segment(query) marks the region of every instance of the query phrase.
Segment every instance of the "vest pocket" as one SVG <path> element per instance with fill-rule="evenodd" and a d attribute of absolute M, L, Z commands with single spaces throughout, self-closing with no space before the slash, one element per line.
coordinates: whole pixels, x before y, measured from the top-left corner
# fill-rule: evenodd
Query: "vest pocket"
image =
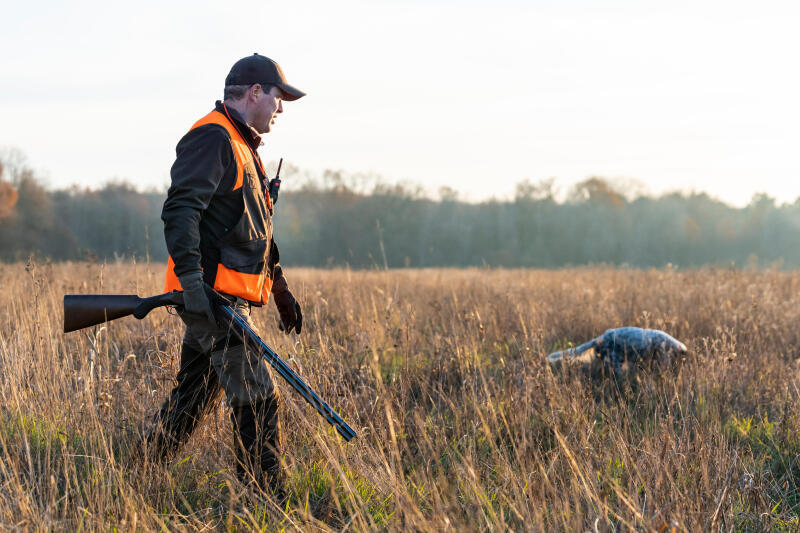
<path fill-rule="evenodd" d="M 214 284 L 214 289 L 226 294 L 240 297 L 257 304 L 262 303 L 262 292 L 266 276 L 266 259 L 268 244 L 268 239 L 258 239 L 241 243 L 224 244 L 220 248 L 220 259 Z"/>
<path fill-rule="evenodd" d="M 247 274 L 261 274 L 265 269 L 268 243 L 267 239 L 258 239 L 242 243 L 223 244 L 220 249 L 220 260 L 221 264 L 230 269 Z"/>

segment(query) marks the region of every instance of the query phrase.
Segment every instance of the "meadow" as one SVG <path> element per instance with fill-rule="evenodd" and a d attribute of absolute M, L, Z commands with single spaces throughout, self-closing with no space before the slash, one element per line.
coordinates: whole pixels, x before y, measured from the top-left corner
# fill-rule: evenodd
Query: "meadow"
<path fill-rule="evenodd" d="M 278 332 L 273 304 L 252 314 L 264 337 L 359 434 L 347 444 L 276 375 L 283 399 L 284 457 L 291 499 L 282 509 L 235 481 L 230 423 L 223 400 L 174 459 L 161 464 L 135 460 L 132 442 L 170 390 L 177 370 L 182 322 L 161 308 L 140 322 L 131 317 L 71 334 L 62 334 L 62 298 L 65 293 L 157 294 L 162 288 L 163 264 L 31 263 L 0 264 L 0 530 L 109 531 L 365 531 L 727 531 L 800 530 L 800 390 L 800 273 L 773 270 L 584 268 L 557 270 L 447 269 L 373 271 L 286 269 L 289 283 L 304 309 L 304 332 L 293 338 Z M 544 363 L 545 355 L 623 325 L 663 329 L 687 344 L 690 353 L 680 366 L 660 373 L 641 371 L 621 380 L 593 379 L 572 371 L 554 374 Z"/>

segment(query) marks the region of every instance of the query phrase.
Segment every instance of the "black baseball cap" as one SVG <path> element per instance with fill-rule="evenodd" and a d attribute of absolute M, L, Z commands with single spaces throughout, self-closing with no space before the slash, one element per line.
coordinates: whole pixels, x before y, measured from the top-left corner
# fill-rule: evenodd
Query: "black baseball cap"
<path fill-rule="evenodd" d="M 251 85 L 256 84 L 276 86 L 283 92 L 283 99 L 289 101 L 297 100 L 306 94 L 287 83 L 281 68 L 276 62 L 265 56 L 254 53 L 253 55 L 241 59 L 234 64 L 225 80 L 225 86 L 238 85 Z"/>

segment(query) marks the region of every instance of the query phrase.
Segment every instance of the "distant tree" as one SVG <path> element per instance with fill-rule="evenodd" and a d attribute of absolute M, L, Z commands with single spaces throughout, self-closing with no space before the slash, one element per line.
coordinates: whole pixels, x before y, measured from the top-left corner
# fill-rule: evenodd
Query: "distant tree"
<path fill-rule="evenodd" d="M 4 167 L 0 160 L 0 219 L 8 218 L 12 214 L 13 209 L 17 202 L 19 197 L 17 192 L 13 185 L 3 179 Z"/>
<path fill-rule="evenodd" d="M 570 200 L 574 202 L 585 202 L 614 207 L 619 207 L 626 203 L 626 198 L 622 193 L 615 190 L 606 180 L 596 177 L 591 177 L 575 185 L 570 194 Z"/>
<path fill-rule="evenodd" d="M 460 195 L 458 190 L 448 186 L 441 186 L 438 191 L 439 197 L 442 202 L 454 202 L 458 201 Z"/>
<path fill-rule="evenodd" d="M 553 200 L 556 193 L 555 178 L 550 178 L 534 183 L 527 179 L 517 184 L 515 188 L 515 201 L 520 202 L 528 201 Z"/>

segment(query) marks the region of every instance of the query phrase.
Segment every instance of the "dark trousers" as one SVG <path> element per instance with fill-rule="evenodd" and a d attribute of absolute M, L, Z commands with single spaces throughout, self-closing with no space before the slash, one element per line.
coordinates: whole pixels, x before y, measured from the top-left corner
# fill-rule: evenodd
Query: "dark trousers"
<path fill-rule="evenodd" d="M 220 396 L 221 388 L 209 354 L 200 353 L 184 343 L 181 350 L 180 367 L 177 377 L 177 383 L 155 417 L 152 431 L 149 433 L 148 443 L 154 457 L 166 457 L 175 451 L 191 434 L 206 413 L 212 410 L 216 405 Z"/>
<path fill-rule="evenodd" d="M 193 328 L 198 328 L 188 317 L 182 317 L 187 324 L 187 333 L 182 345 L 177 383 L 153 420 L 153 426 L 146 439 L 151 457 L 158 459 L 167 457 L 186 441 L 205 415 L 216 406 L 223 388 L 221 381 L 227 390 L 232 411 L 231 416 L 235 431 L 235 446 L 238 478 L 246 484 L 254 483 L 261 488 L 275 490 L 280 488 L 280 429 L 278 418 L 280 400 L 265 368 L 252 369 L 256 364 L 265 365 L 262 359 L 246 349 L 237 339 L 221 336 L 215 339 L 209 352 L 204 353 L 202 346 L 191 338 Z M 225 373 L 229 379 L 220 380 L 217 368 Z"/>

